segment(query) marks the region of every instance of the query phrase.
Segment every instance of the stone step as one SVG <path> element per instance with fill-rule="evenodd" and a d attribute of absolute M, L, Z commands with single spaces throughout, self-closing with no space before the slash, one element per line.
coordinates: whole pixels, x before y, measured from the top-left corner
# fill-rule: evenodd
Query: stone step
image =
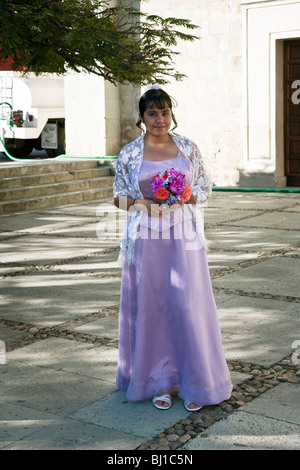
<path fill-rule="evenodd" d="M 73 160 L 75 159 L 63 160 L 59 159 L 59 160 L 48 159 L 38 161 L 22 163 L 17 162 L 11 163 L 0 163 L 0 179 L 8 177 L 18 177 L 28 175 L 32 175 L 44 173 L 51 173 L 63 171 L 88 169 L 93 168 L 98 168 L 105 165 L 104 161 L 100 161 L 96 159 L 84 160 Z"/>
<path fill-rule="evenodd" d="M 58 194 L 47 196 L 7 201 L 0 203 L 0 214 L 4 215 L 6 214 L 36 210 L 41 208 L 54 207 L 79 203 L 96 200 L 100 200 L 106 198 L 113 198 L 113 189 L 111 185 L 107 187 L 101 187 L 97 189 Z M 5 231 L 5 218 L 1 222 L 0 231 Z"/>
<path fill-rule="evenodd" d="M 77 179 L 69 181 L 63 181 L 59 183 L 45 184 L 34 186 L 22 186 L 22 187 L 0 190 L 0 201 L 20 200 L 29 198 L 46 196 L 51 195 L 74 192 L 81 190 L 96 189 L 99 187 L 113 185 L 114 178 L 111 175 L 106 177 L 99 177 L 87 179 Z"/>
<path fill-rule="evenodd" d="M 82 169 L 75 169 L 77 170 L 71 168 L 67 170 L 49 173 L 41 173 L 29 175 L 25 175 L 9 177 L 5 177 L 0 180 L 0 190 L 8 190 L 13 188 L 37 186 L 45 184 L 51 184 L 58 183 L 66 181 L 72 181 L 80 179 L 88 179 L 98 177 L 110 176 L 111 172 L 110 167 L 106 166 L 99 167 L 94 168 Z"/>
<path fill-rule="evenodd" d="M 65 161 L 53 161 L 53 159 L 40 161 L 21 163 L 13 163 L 5 164 L 0 166 L 0 214 L 7 214 L 17 212 L 21 212 L 43 208 L 80 203 L 86 201 L 97 200 L 113 196 L 113 186 L 114 178 L 112 168 L 108 162 L 100 162 L 95 159 L 74 161 L 74 159 Z M 6 230 L 2 226 L 0 230 Z"/>

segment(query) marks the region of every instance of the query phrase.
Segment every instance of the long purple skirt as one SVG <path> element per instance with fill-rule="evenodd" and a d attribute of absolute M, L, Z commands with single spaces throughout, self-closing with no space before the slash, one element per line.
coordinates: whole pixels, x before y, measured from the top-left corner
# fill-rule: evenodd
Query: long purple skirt
<path fill-rule="evenodd" d="M 129 265 L 125 262 L 122 273 L 121 297 L 119 319 L 119 358 L 117 374 L 117 389 L 125 391 L 128 399 L 133 401 L 146 399 L 163 392 L 178 390 L 179 397 L 201 405 L 217 404 L 229 398 L 232 390 L 230 375 L 224 355 L 221 336 L 206 254 L 205 247 L 187 249 L 187 243 L 191 242 L 184 235 L 177 240 L 174 236 L 174 225 L 168 237 L 163 240 L 161 232 L 158 239 L 151 238 L 150 229 L 142 228 L 149 231 L 147 237 L 137 239 L 135 247 L 135 265 Z M 195 234 L 194 223 L 190 219 L 188 222 Z"/>

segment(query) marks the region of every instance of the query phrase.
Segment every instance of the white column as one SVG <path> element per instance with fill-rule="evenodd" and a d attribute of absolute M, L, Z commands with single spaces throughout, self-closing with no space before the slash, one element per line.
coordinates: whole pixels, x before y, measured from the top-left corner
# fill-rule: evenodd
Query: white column
<path fill-rule="evenodd" d="M 105 88 L 104 79 L 94 74 L 79 73 L 71 72 L 65 78 L 65 105 L 66 127 L 66 155 L 73 155 L 101 156 L 106 154 L 105 105 Z"/>

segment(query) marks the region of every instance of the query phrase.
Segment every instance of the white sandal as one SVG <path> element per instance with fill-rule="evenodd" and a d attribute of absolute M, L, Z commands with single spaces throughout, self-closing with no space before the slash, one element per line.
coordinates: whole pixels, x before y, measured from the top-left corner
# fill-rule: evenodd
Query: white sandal
<path fill-rule="evenodd" d="M 152 400 L 153 405 L 157 408 L 159 409 L 166 410 L 170 408 L 172 404 L 171 397 L 171 395 L 167 393 L 159 396 L 154 396 Z M 169 404 L 167 407 L 155 404 L 156 401 L 161 401 L 165 402 Z"/>
<path fill-rule="evenodd" d="M 185 402 L 184 400 L 184 407 L 185 407 L 187 411 L 192 412 L 200 410 L 202 407 L 203 406 L 199 406 L 195 408 L 189 408 L 190 403 L 191 404 L 195 404 L 193 403 L 195 402 L 191 401 L 186 400 Z"/>

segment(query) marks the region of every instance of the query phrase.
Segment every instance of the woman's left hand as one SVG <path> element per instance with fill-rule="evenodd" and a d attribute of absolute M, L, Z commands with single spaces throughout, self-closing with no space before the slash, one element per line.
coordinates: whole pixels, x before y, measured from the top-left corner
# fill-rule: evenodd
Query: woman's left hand
<path fill-rule="evenodd" d="M 170 206 L 170 209 L 173 210 L 181 209 L 183 206 L 185 202 L 181 199 L 182 200 L 177 201 L 174 205 Z"/>

